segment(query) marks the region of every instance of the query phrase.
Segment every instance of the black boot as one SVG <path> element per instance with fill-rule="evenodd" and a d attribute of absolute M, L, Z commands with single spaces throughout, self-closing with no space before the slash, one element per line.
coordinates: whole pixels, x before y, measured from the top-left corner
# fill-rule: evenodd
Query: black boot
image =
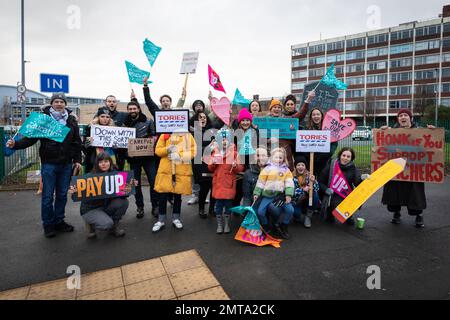
<path fill-rule="evenodd" d="M 355 222 L 353 217 L 351 217 L 346 220 L 346 224 L 349 226 L 354 226 Z"/>
<path fill-rule="evenodd" d="M 113 227 L 109 230 L 110 234 L 114 235 L 116 237 L 121 237 L 125 236 L 125 231 L 123 229 L 119 229 L 118 227 L 119 221 L 115 221 Z"/>
<path fill-rule="evenodd" d="M 391 221 L 391 223 L 396 224 L 400 224 L 401 222 L 401 216 L 400 212 L 395 212 Z"/>
<path fill-rule="evenodd" d="M 281 235 L 283 239 L 289 240 L 290 238 L 290 236 L 288 230 L 288 225 L 286 224 L 281 224 L 280 227 L 281 231 Z"/>
<path fill-rule="evenodd" d="M 44 226 L 44 233 L 45 237 L 50 238 L 52 238 L 56 236 L 55 228 L 54 225 L 47 225 L 49 226 Z"/>
<path fill-rule="evenodd" d="M 203 208 L 201 209 L 199 209 L 199 214 L 200 218 L 205 219 L 207 218 L 207 214 L 205 213 L 205 209 Z"/>
<path fill-rule="evenodd" d="M 159 213 L 158 211 L 158 207 L 152 207 L 151 214 L 154 216 L 152 217 L 158 218 Z"/>
<path fill-rule="evenodd" d="M 69 233 L 67 232 L 72 232 L 74 231 L 74 227 L 72 225 L 68 224 L 64 221 L 62 221 L 54 226 L 54 230 L 60 232 L 64 232 Z"/>
<path fill-rule="evenodd" d="M 138 214 L 137 212 L 136 218 L 141 219 L 144 217 L 144 208 L 142 207 L 138 207 L 137 210 Z"/>
<path fill-rule="evenodd" d="M 423 228 L 425 227 L 424 222 L 423 215 L 421 214 L 419 215 L 417 215 L 416 218 L 415 222 L 416 224 L 415 223 L 416 228 Z"/>

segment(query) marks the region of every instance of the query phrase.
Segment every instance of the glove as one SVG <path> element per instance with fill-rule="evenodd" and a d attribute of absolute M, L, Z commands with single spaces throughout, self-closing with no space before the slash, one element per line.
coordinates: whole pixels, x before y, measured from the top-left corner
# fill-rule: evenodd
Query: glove
<path fill-rule="evenodd" d="M 173 153 L 177 151 L 177 147 L 174 145 L 170 145 L 167 149 L 167 150 L 169 154 Z"/>
<path fill-rule="evenodd" d="M 331 188 L 327 188 L 325 192 L 326 195 L 331 196 L 335 193 L 334 192 Z"/>
<path fill-rule="evenodd" d="M 180 161 L 181 159 L 180 155 L 176 152 L 172 152 L 174 153 L 170 153 L 168 157 L 170 159 L 168 160 L 175 161 Z"/>

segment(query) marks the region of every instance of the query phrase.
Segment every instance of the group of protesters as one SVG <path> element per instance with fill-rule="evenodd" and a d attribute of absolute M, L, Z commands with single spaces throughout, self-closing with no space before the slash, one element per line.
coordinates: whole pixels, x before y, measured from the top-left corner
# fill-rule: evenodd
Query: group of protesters
<path fill-rule="evenodd" d="M 145 78 L 143 92 L 146 105 L 153 118 L 146 117 L 133 91 L 125 113 L 117 110 L 118 100 L 112 95 L 106 97 L 104 106 L 99 108 L 91 124 L 96 125 L 135 128 L 137 138 L 150 138 L 155 140 L 154 156 L 129 157 L 126 149 L 93 146 L 88 127 L 86 137 L 81 137 L 76 117 L 67 109 L 67 99 L 63 93 L 55 93 L 51 98 L 50 105 L 43 108 L 43 112 L 70 129 L 63 142 L 42 138 L 23 138 L 19 141 L 9 140 L 6 147 L 23 150 L 40 140 L 39 154 L 41 159 L 42 191 L 41 214 L 45 237 L 52 238 L 59 232 L 72 232 L 75 228 L 65 221 L 65 208 L 69 194 L 76 192 L 75 186 L 70 186 L 71 177 L 80 173 L 83 164 L 86 173 L 94 174 L 124 170 L 127 161 L 134 177 L 131 183 L 135 188 L 136 218 L 144 218 L 145 209 L 142 191 L 142 169 L 149 183 L 151 213 L 157 220 L 151 229 L 155 234 L 166 226 L 168 202 L 172 209 L 172 224 L 175 229 L 182 230 L 182 196 L 193 195 L 188 204 L 198 204 L 199 218 L 215 217 L 217 224 L 216 234 L 231 233 L 231 208 L 242 205 L 254 208 L 263 230 L 274 237 L 286 239 L 290 238 L 288 227 L 291 223 L 299 223 L 311 229 L 314 213 L 331 224 L 335 221 L 332 211 L 344 200 L 344 196 L 333 191 L 330 180 L 337 166 L 352 189 L 362 183 L 363 177 L 355 165 L 356 154 L 352 148 L 344 147 L 337 152 L 337 142 L 331 143 L 330 152 L 314 154 L 313 172 L 309 172 L 310 160 L 309 153 L 297 152 L 294 140 L 279 139 L 275 137 L 266 140 L 260 139 L 260 131 L 253 121 L 254 117 L 263 114 L 260 102 L 255 100 L 240 110 L 236 118 L 228 125 L 206 108 L 206 104 L 201 100 L 194 101 L 189 122 L 190 133 L 157 134 L 154 121 L 156 111 L 172 109 L 172 98 L 168 95 L 161 96 L 159 106 L 152 98 Z M 89 238 L 94 238 L 99 230 L 106 230 L 118 238 L 126 234 L 118 225 L 129 206 L 129 200 L 124 196 L 115 198 L 81 201 L 80 213 L 86 224 Z M 423 211 L 426 207 L 424 183 L 391 181 L 384 186 L 382 201 L 393 214 L 392 223 L 399 224 L 401 220 L 401 207 L 406 206 L 409 214 L 416 217 L 415 227 L 424 228 Z M 312 90 L 297 112 L 297 98 L 290 94 L 282 101 L 273 98 L 265 117 L 288 118 L 298 118 L 300 124 L 298 130 L 321 130 L 325 113 L 319 108 L 309 108 L 310 103 L 316 96 Z M 407 108 L 398 111 L 396 127 L 414 128 L 413 115 Z M 175 109 L 183 108 L 186 96 L 184 89 Z M 345 223 L 352 226 L 355 222 L 351 216 Z"/>

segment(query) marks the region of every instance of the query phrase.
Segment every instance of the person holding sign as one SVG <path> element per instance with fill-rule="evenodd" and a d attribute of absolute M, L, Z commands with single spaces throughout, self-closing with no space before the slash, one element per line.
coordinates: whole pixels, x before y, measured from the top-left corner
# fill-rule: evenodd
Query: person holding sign
<path fill-rule="evenodd" d="M 153 117 L 155 118 L 155 111 L 164 110 L 170 110 L 171 108 L 172 102 L 172 98 L 168 95 L 162 95 L 160 98 L 161 107 L 160 107 L 155 103 L 151 97 L 150 92 L 148 85 L 148 79 L 146 76 L 143 80 L 143 91 L 145 102 L 145 103 Z M 178 102 L 176 107 L 177 109 L 182 108 L 185 102 L 186 92 L 184 88 L 183 89 L 182 95 Z"/>
<path fill-rule="evenodd" d="M 401 207 L 403 206 L 407 207 L 408 214 L 416 217 L 415 222 L 415 226 L 418 228 L 424 228 L 424 224 L 423 211 L 427 205 L 425 193 L 425 186 L 423 182 L 391 181 L 383 187 L 382 203 L 387 206 L 387 210 L 393 213 L 392 224 L 400 224 L 401 220 Z M 413 116 L 410 110 L 406 109 L 400 109 L 397 115 L 397 122 L 393 128 L 413 129 L 418 127 L 413 121 Z M 379 129 L 385 130 L 390 128 L 388 126 L 384 126 Z M 428 129 L 435 129 L 433 125 L 428 125 Z"/>
<path fill-rule="evenodd" d="M 79 171 L 81 168 L 81 141 L 78 124 L 75 116 L 71 114 L 71 110 L 66 109 L 67 101 L 64 93 L 54 93 L 51 98 L 51 105 L 44 108 L 42 112 L 70 129 L 62 142 L 57 141 L 45 138 L 24 138 L 18 141 L 10 140 L 7 143 L 7 147 L 15 149 L 24 149 L 40 141 L 39 153 L 41 160 L 41 174 L 43 183 L 43 187 L 41 205 L 41 217 L 45 236 L 49 238 L 55 237 L 57 231 L 64 232 L 72 232 L 75 228 L 65 222 L 65 208 L 67 201 L 67 193 L 69 188 L 71 176 L 73 171 Z M 54 200 L 54 193 L 56 196 Z"/>
<path fill-rule="evenodd" d="M 112 159 L 114 164 L 116 164 L 116 148 L 111 148 L 95 147 L 91 145 L 93 141 L 93 137 L 90 136 L 91 129 L 91 125 L 112 126 L 116 125 L 112 119 L 111 114 L 107 108 L 102 107 L 98 109 L 95 117 L 92 122 L 86 129 L 86 138 L 83 144 L 83 149 L 85 156 L 85 168 L 86 172 L 91 172 L 94 167 L 96 158 L 98 154 L 102 152 L 106 152 L 110 155 Z"/>
<path fill-rule="evenodd" d="M 295 187 L 293 200 L 294 208 L 294 221 L 300 223 L 302 213 L 304 216 L 304 228 L 311 228 L 311 224 L 312 214 L 314 210 L 318 209 L 319 203 L 319 197 L 318 192 L 320 187 L 314 175 L 311 175 L 307 169 L 307 165 L 308 163 L 305 157 L 300 156 L 295 158 L 295 169 L 293 173 L 294 177 L 294 183 Z M 308 209 L 309 192 L 313 192 L 313 203 L 312 208 Z M 310 190 L 310 180 L 313 184 L 313 188 L 314 189 Z"/>
<path fill-rule="evenodd" d="M 161 159 L 156 177 L 155 190 L 160 193 L 159 208 L 159 218 L 152 228 L 152 232 L 157 232 L 164 228 L 167 214 L 167 204 L 169 196 L 173 194 L 174 201 L 172 219 L 172 224 L 176 229 L 181 230 L 183 225 L 180 219 L 181 211 L 182 195 L 192 195 L 192 167 L 191 160 L 196 156 L 196 144 L 194 139 L 190 133 L 174 133 L 172 134 L 162 134 L 157 143 L 155 152 Z"/>
<path fill-rule="evenodd" d="M 122 237 L 125 235 L 125 231 L 117 227 L 120 221 L 125 214 L 129 205 L 129 203 L 126 197 L 116 197 L 118 198 L 113 198 L 90 200 L 81 200 L 80 213 L 87 226 L 88 234 L 89 239 L 96 237 L 96 230 L 108 231 L 116 237 Z M 95 160 L 93 169 L 91 173 L 95 174 L 115 171 L 115 166 L 112 159 L 108 153 L 103 152 L 98 154 Z M 76 185 L 70 187 L 69 193 L 73 195 L 78 191 Z M 130 182 L 136 186 L 139 183 L 134 179 Z"/>
<path fill-rule="evenodd" d="M 352 148 L 344 147 L 339 152 L 336 159 L 327 164 L 321 173 L 318 181 L 320 185 L 320 189 L 326 194 L 322 201 L 322 216 L 327 221 L 333 223 L 335 219 L 332 212 L 362 181 L 361 174 L 354 164 L 355 157 L 355 153 Z M 354 220 L 352 215 L 346 222 L 349 225 L 354 225 Z"/>
<path fill-rule="evenodd" d="M 274 219 L 273 225 L 275 234 L 279 235 L 284 239 L 289 239 L 288 226 L 294 213 L 294 209 L 291 202 L 294 194 L 294 185 L 292 172 L 289 169 L 285 149 L 281 148 L 277 148 L 271 151 L 271 157 L 267 166 L 261 171 L 253 193 L 255 203 L 261 196 L 257 214 L 260 222 L 264 230 L 268 233 L 272 230 L 272 226 L 269 224 L 268 213 L 272 215 Z M 283 211 L 284 213 L 283 220 L 280 225 L 279 220 Z"/>
<path fill-rule="evenodd" d="M 140 219 L 144 217 L 144 202 L 141 184 L 141 177 L 142 169 L 145 171 L 150 188 L 150 195 L 152 207 L 151 213 L 156 216 L 159 199 L 159 195 L 154 190 L 156 171 L 155 156 L 140 156 L 138 157 L 128 157 L 127 159 L 134 173 L 134 177 L 139 183 L 136 189 L 135 200 L 136 198 L 137 213 L 136 217 Z M 127 108 L 128 114 L 123 126 L 136 129 L 136 138 L 154 138 L 156 134 L 155 131 L 155 126 L 153 120 L 147 118 L 142 112 L 139 103 L 135 100 L 128 103 Z"/>

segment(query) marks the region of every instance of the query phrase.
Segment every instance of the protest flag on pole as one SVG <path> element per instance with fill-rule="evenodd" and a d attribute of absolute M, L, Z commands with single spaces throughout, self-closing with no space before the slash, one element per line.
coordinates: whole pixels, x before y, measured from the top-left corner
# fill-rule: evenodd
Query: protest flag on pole
<path fill-rule="evenodd" d="M 226 94 L 225 90 L 220 80 L 220 78 L 218 74 L 212 69 L 210 65 L 208 65 L 208 70 L 209 82 L 210 84 L 215 90 L 224 92 Z"/>
<path fill-rule="evenodd" d="M 233 99 L 232 105 L 240 105 L 246 107 L 248 107 L 251 102 L 251 100 L 244 98 L 244 97 L 241 93 L 238 88 L 236 88 L 235 95 Z"/>
<path fill-rule="evenodd" d="M 151 42 L 151 41 L 146 38 L 143 42 L 143 49 L 151 66 L 153 67 L 153 65 L 160 52 L 162 48 L 157 46 Z"/>
<path fill-rule="evenodd" d="M 129 79 L 130 83 L 137 83 L 142 85 L 144 77 L 149 77 L 150 73 L 146 71 L 140 69 L 133 64 L 128 61 L 125 61 L 126 66 Z M 148 83 L 153 83 L 149 79 Z"/>

